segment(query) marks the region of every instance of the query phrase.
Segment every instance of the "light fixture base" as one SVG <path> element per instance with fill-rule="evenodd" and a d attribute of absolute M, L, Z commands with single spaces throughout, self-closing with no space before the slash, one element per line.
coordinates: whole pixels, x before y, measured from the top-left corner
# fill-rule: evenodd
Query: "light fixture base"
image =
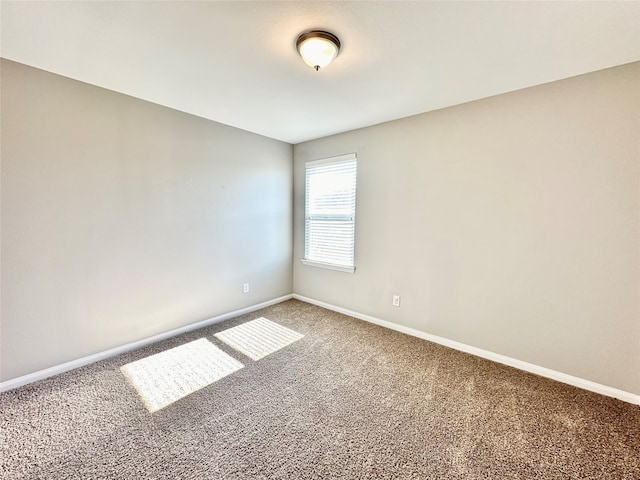
<path fill-rule="evenodd" d="M 329 64 L 338 55 L 341 45 L 341 43 L 337 36 L 327 31 L 321 30 L 309 30 L 299 35 L 296 41 L 296 47 L 306 64 L 318 71 Z"/>

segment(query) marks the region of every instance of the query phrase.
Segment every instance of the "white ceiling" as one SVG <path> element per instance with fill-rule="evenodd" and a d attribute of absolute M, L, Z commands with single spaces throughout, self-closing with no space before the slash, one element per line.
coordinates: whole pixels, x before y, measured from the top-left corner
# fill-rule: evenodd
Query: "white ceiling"
<path fill-rule="evenodd" d="M 614 66 L 640 60 L 640 1 L 624 2 L 402 2 L 317 2 L 313 1 L 207 2 L 1 2 L 1 56 L 15 61 L 291 143 L 295 143 Z M 339 36 L 344 46 L 337 60 L 318 73 L 304 64 L 295 50 L 296 35 L 310 28 L 326 28 Z"/>

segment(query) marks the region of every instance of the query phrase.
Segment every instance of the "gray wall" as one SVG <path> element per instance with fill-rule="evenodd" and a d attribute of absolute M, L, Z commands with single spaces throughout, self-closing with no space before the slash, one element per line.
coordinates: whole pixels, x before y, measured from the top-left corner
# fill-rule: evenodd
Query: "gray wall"
<path fill-rule="evenodd" d="M 294 146 L 294 291 L 298 294 L 640 395 L 640 244 L 640 141 L 640 64 L 636 63 L 301 144 Z M 358 153 L 359 167 L 356 226 L 356 273 L 350 274 L 303 265 L 304 215 L 304 162 L 351 152 Z M 402 296 L 401 308 L 391 307 L 391 297 L 394 292 Z"/>
<path fill-rule="evenodd" d="M 2 146 L 1 321 L 1 380 L 6 380 L 218 315 L 291 293 L 292 146 L 283 143 L 15 63 L 2 60 L 1 95 Z M 251 283 L 251 293 L 242 294 L 242 282 Z"/>
<path fill-rule="evenodd" d="M 636 63 L 294 146 L 294 292 L 310 297 L 640 395 L 640 141 L 640 64 Z M 3 381 L 292 292 L 291 229 L 292 146 L 4 60 L 1 79 L 1 336 L 0 377 Z M 355 275 L 303 265 L 304 161 L 357 151 L 359 162 Z M 390 306 L 393 293 L 403 296 L 400 309 Z M 251 294 L 242 294 L 241 283 L 251 282 Z"/>

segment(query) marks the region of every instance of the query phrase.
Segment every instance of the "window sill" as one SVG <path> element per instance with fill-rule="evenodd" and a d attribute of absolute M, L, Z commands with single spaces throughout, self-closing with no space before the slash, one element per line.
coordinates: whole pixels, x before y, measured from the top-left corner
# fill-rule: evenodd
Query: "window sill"
<path fill-rule="evenodd" d="M 306 265 L 335 270 L 350 273 L 355 273 L 355 266 L 348 267 L 348 266 L 337 265 L 328 263 L 321 262 L 305 259 L 301 259 L 302 263 Z"/>

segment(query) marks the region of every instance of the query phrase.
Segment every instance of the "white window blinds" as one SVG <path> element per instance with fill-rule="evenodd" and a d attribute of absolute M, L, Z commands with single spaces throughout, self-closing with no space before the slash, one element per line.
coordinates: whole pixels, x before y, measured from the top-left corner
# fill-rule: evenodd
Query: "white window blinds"
<path fill-rule="evenodd" d="M 354 261 L 354 249 L 357 159 L 355 153 L 306 163 L 305 212 L 305 255 L 303 263 L 352 272 L 355 270 Z"/>

